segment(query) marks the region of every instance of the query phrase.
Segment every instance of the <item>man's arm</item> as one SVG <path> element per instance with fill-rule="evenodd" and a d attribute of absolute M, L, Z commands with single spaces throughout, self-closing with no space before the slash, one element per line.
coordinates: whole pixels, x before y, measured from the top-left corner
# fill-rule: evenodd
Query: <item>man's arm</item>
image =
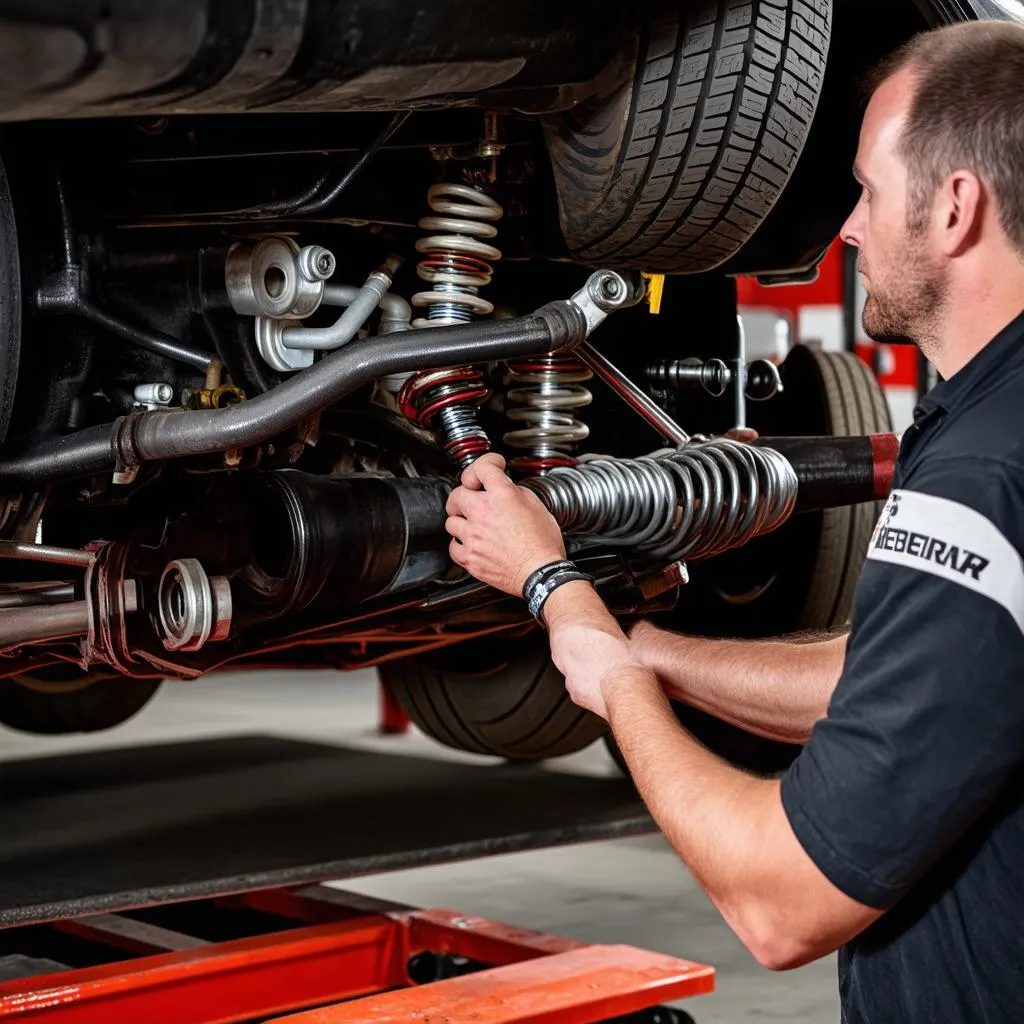
<path fill-rule="evenodd" d="M 632 630 L 630 640 L 635 659 L 654 671 L 668 695 L 752 732 L 781 742 L 806 743 L 816 721 L 823 718 L 842 670 L 847 636 L 834 636 L 810 642 L 713 640 L 673 634 L 642 621 Z"/>
<path fill-rule="evenodd" d="M 589 583 L 572 583 L 559 588 L 548 600 L 545 611 L 555 662 L 566 677 L 569 693 L 577 703 L 607 717 L 639 791 L 668 840 L 745 945 L 764 966 L 778 970 L 797 966 L 833 951 L 879 917 L 881 912 L 846 897 L 818 870 L 795 837 L 782 807 L 778 781 L 753 778 L 713 755 L 681 728 L 657 679 L 649 669 L 637 663 L 616 622 Z"/>
<path fill-rule="evenodd" d="M 659 826 L 721 912 L 758 960 L 774 970 L 796 966 L 832 951 L 876 919 L 880 912 L 844 896 L 815 866 L 794 836 L 781 805 L 778 782 L 750 777 L 711 754 L 680 727 L 653 672 L 638 663 L 620 628 L 589 583 L 572 582 L 551 594 L 544 608 L 554 658 L 576 703 L 609 719 L 635 781 Z M 542 563 L 564 556 L 556 525 L 533 494 L 509 482 L 497 457 L 485 456 L 463 475 L 464 486 L 454 491 L 449 503 L 452 558 L 482 580 L 511 594 L 518 594 L 527 576 Z"/>

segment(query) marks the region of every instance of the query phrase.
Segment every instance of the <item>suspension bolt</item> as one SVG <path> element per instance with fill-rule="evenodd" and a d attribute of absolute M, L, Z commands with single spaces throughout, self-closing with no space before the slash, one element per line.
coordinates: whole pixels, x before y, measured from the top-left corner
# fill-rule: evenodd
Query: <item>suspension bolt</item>
<path fill-rule="evenodd" d="M 137 385 L 134 389 L 133 394 L 135 402 L 150 409 L 161 406 L 168 406 L 174 398 L 174 390 L 171 384 L 163 382 Z"/>
<path fill-rule="evenodd" d="M 229 580 L 224 577 L 209 577 L 198 560 L 189 557 L 170 562 L 163 571 L 158 590 L 158 612 L 163 634 L 163 646 L 169 650 L 187 652 L 199 651 L 208 641 L 224 640 L 229 635 L 232 617 L 232 600 Z"/>
<path fill-rule="evenodd" d="M 317 245 L 310 245 L 301 249 L 298 254 L 298 262 L 300 270 L 304 277 L 311 282 L 327 280 L 334 274 L 336 267 L 336 261 L 334 255 L 324 247 Z"/>

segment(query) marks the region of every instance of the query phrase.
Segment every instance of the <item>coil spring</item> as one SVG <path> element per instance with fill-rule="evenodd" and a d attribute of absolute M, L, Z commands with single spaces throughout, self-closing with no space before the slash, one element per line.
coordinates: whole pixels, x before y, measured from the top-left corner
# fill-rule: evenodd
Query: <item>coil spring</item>
<path fill-rule="evenodd" d="M 428 205 L 438 216 L 423 217 L 418 225 L 426 231 L 447 233 L 429 235 L 417 241 L 416 250 L 426 255 L 417 266 L 417 275 L 432 286 L 430 291 L 418 292 L 410 300 L 414 307 L 428 309 L 427 317 L 413 320 L 414 329 L 470 322 L 473 316 L 493 313 L 493 304 L 478 295 L 478 289 L 490 283 L 493 271 L 489 260 L 501 259 L 501 250 L 480 239 L 495 237 L 497 230 L 491 222 L 503 217 L 503 209 L 496 201 L 473 188 L 455 183 L 440 183 L 428 189 Z M 435 431 L 446 454 L 463 469 L 492 447 L 477 418 L 477 409 L 491 396 L 481 372 L 470 365 L 447 370 L 419 372 L 406 380 L 397 398 L 401 411 L 414 423 Z"/>
<path fill-rule="evenodd" d="M 514 422 L 526 424 L 523 428 L 509 431 L 503 435 L 504 442 L 511 447 L 529 450 L 529 455 L 519 456 L 511 461 L 511 468 L 524 472 L 541 474 L 558 467 L 576 466 L 576 459 L 567 449 L 586 440 L 590 429 L 573 415 L 573 411 L 591 404 L 593 394 L 581 384 L 592 377 L 592 371 L 573 357 L 553 355 L 511 361 L 507 364 L 510 380 L 527 386 L 510 389 L 505 397 L 519 407 L 507 409 L 506 417 Z"/>
<path fill-rule="evenodd" d="M 426 257 L 417 265 L 417 275 L 431 286 L 431 290 L 416 293 L 411 300 L 413 307 L 428 309 L 427 317 L 414 320 L 413 327 L 448 325 L 467 322 L 475 315 L 483 316 L 493 312 L 493 304 L 478 295 L 478 289 L 490 283 L 493 272 L 491 262 L 501 258 L 501 250 L 482 240 L 496 236 L 498 230 L 491 222 L 503 217 L 503 209 L 495 200 L 471 187 L 454 183 L 432 185 L 428 191 L 428 205 L 439 216 L 426 216 L 419 221 L 420 228 L 432 233 L 416 242 L 416 249 Z"/>
<path fill-rule="evenodd" d="M 654 559 L 668 562 L 709 557 L 740 546 L 779 527 L 793 513 L 799 484 L 793 466 L 777 451 L 718 438 L 632 460 L 594 459 L 523 482 L 539 496 L 565 532 L 599 535 L 603 543 L 630 547 Z"/>
<path fill-rule="evenodd" d="M 399 392 L 398 403 L 401 412 L 411 421 L 424 428 L 434 430 L 439 434 L 442 446 L 447 455 L 463 469 L 492 447 L 487 436 L 477 420 L 476 409 L 490 398 L 490 391 L 485 382 L 483 372 L 473 367 L 467 366 L 443 370 L 419 372 L 407 379 Z"/>

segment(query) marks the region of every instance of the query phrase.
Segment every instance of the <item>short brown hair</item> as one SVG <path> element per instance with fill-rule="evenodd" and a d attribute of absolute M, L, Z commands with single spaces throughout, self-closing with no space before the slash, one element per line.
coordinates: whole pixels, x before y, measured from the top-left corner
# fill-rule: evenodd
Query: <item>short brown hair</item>
<path fill-rule="evenodd" d="M 916 77 L 915 95 L 900 143 L 900 154 L 909 169 L 908 229 L 922 230 L 938 187 L 956 169 L 969 169 L 985 182 L 995 198 L 1001 225 L 1014 247 L 1024 255 L 1024 26 L 1002 21 L 981 21 L 950 26 L 917 35 L 879 66 L 869 83 L 872 91 L 894 74 L 908 68 Z"/>

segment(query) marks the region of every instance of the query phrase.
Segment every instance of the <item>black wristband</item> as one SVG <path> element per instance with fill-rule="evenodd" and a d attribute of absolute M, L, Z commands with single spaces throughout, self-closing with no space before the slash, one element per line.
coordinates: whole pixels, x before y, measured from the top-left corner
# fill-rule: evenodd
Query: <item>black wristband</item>
<path fill-rule="evenodd" d="M 539 583 L 560 571 L 578 571 L 574 563 L 566 559 L 558 561 L 547 563 L 536 570 L 528 576 L 523 586 L 522 593 L 523 599 L 529 603 L 529 593 Z"/>
<path fill-rule="evenodd" d="M 570 582 L 581 581 L 590 583 L 594 582 L 592 577 L 580 571 L 570 563 L 570 567 L 557 569 L 553 573 L 543 577 L 531 587 L 527 596 L 527 601 L 530 612 L 540 625 L 547 627 L 542 615 L 543 609 L 548 599 L 558 588 Z"/>

